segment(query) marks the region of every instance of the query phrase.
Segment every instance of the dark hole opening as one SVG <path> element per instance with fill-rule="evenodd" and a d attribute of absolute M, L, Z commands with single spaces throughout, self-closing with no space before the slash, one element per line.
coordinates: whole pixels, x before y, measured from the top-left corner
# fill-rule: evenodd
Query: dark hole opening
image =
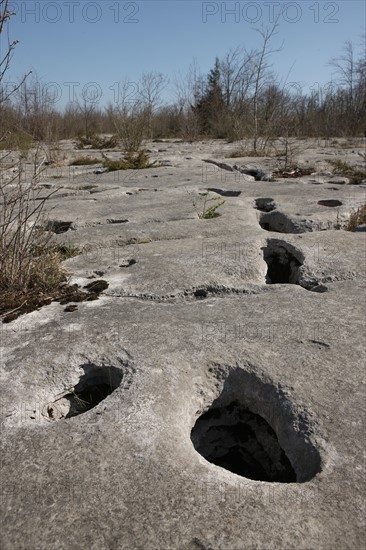
<path fill-rule="evenodd" d="M 82 366 L 85 373 L 80 379 L 77 385 L 74 386 L 70 392 L 47 407 L 48 415 L 50 419 L 57 420 L 64 418 L 70 418 L 86 412 L 90 410 L 96 406 L 120 386 L 123 378 L 123 373 L 121 369 L 110 366 L 97 366 L 90 364 Z"/>
<path fill-rule="evenodd" d="M 270 212 L 276 209 L 276 205 L 273 198 L 259 198 L 255 200 L 256 209 L 261 211 L 264 212 Z"/>
<path fill-rule="evenodd" d="M 207 298 L 208 294 L 208 291 L 206 289 L 202 288 L 203 289 L 198 289 L 194 291 L 194 294 L 195 298 L 200 299 L 202 299 Z"/>
<path fill-rule="evenodd" d="M 74 392 L 66 396 L 70 403 L 70 410 L 66 417 L 69 418 L 83 413 L 93 408 L 114 391 L 114 388 L 107 384 L 100 383 L 100 384 L 93 385 L 88 387 L 83 390 L 79 391 L 75 388 Z"/>
<path fill-rule="evenodd" d="M 302 233 L 306 231 L 306 227 L 299 225 L 299 221 L 295 221 L 285 214 L 281 212 L 276 209 L 272 211 L 267 211 L 263 210 L 263 212 L 260 216 L 259 223 L 261 227 L 267 231 L 281 233 L 290 233 L 295 234 Z"/>
<path fill-rule="evenodd" d="M 208 461 L 241 476 L 254 480 L 260 481 L 290 483 L 297 481 L 297 476 L 289 460 L 280 445 L 276 434 L 269 424 L 259 415 L 242 406 L 235 401 L 224 407 L 211 409 L 199 417 L 191 433 L 191 439 L 196 450 Z"/>
<path fill-rule="evenodd" d="M 225 197 L 237 197 L 241 195 L 241 191 L 232 190 L 228 190 L 217 188 L 208 188 L 208 191 L 215 192 L 215 193 Z"/>
<path fill-rule="evenodd" d="M 56 234 L 61 234 L 66 232 L 71 229 L 72 229 L 73 225 L 73 222 L 60 221 L 54 220 L 49 220 L 45 228 L 46 231 L 50 231 Z"/>
<path fill-rule="evenodd" d="M 343 203 L 341 201 L 334 199 L 330 199 L 326 200 L 319 200 L 317 204 L 320 205 L 328 207 L 335 207 L 342 206 Z"/>
<path fill-rule="evenodd" d="M 297 284 L 299 276 L 298 269 L 302 265 L 300 261 L 297 260 L 293 254 L 292 254 L 282 246 L 277 246 L 273 247 L 268 247 L 264 248 L 264 259 L 268 266 L 266 280 L 267 284 Z"/>
<path fill-rule="evenodd" d="M 86 371 L 85 375 L 81 378 L 79 382 L 74 388 L 72 392 L 64 397 L 70 402 L 70 412 L 66 415 L 66 419 L 83 413 L 93 408 L 111 394 L 120 384 L 124 375 L 121 370 L 115 367 L 97 367 L 89 372 Z"/>

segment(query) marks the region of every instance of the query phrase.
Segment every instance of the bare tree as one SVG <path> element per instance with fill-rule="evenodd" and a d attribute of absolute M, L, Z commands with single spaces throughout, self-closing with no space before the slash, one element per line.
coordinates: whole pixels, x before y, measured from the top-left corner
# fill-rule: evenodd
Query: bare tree
<path fill-rule="evenodd" d="M 161 106 L 162 102 L 162 93 L 170 81 L 160 72 L 149 72 L 142 75 L 139 88 L 139 94 L 147 116 L 148 134 L 151 140 L 153 137 L 153 127 L 152 129 L 153 112 Z"/>
<path fill-rule="evenodd" d="M 354 46 L 351 41 L 347 41 L 343 44 L 342 54 L 337 57 L 333 57 L 328 63 L 334 70 L 334 78 L 335 82 L 341 89 L 338 94 L 338 104 L 343 99 L 346 103 L 346 117 L 344 122 L 348 125 L 347 131 L 354 131 L 359 124 L 360 118 L 364 118 L 365 114 L 365 95 L 366 73 L 366 64 L 364 51 L 358 60 Z"/>
<path fill-rule="evenodd" d="M 234 107 L 237 102 L 246 98 L 250 88 L 253 84 L 254 72 L 254 67 L 253 63 L 254 57 L 254 51 L 249 52 L 244 48 L 239 46 L 233 50 L 230 50 L 220 62 L 220 66 L 222 87 L 226 104 L 228 108 Z"/>
<path fill-rule="evenodd" d="M 197 139 L 199 131 L 198 117 L 195 108 L 200 97 L 202 97 L 204 88 L 204 78 L 199 68 L 196 60 L 194 59 L 185 75 L 179 75 L 175 80 L 175 94 L 179 110 L 181 137 L 191 143 Z"/>
<path fill-rule="evenodd" d="M 0 114 L 3 119 L 3 112 L 12 96 L 17 92 L 23 84 L 31 71 L 24 75 L 18 83 L 7 87 L 5 81 L 6 74 L 7 74 L 14 51 L 19 41 L 10 39 L 9 24 L 11 17 L 15 15 L 10 6 L 9 0 L 0 0 L 0 39 L 1 43 L 0 62 Z M 4 139 L 5 135 L 0 135 L 0 142 Z"/>
<path fill-rule="evenodd" d="M 343 48 L 343 54 L 338 57 L 334 57 L 330 60 L 328 64 L 335 69 L 335 73 L 336 79 L 341 86 L 345 86 L 349 91 L 351 103 L 353 102 L 354 89 L 356 77 L 357 65 L 355 57 L 354 46 L 350 41 L 345 41 Z"/>
<path fill-rule="evenodd" d="M 283 43 L 280 47 L 274 49 L 270 46 L 272 38 L 277 34 L 279 15 L 271 27 L 267 28 L 263 27 L 255 30 L 261 35 L 261 47 L 256 54 L 254 62 L 255 68 L 253 102 L 253 151 L 257 151 L 259 132 L 259 119 L 258 114 L 259 100 L 263 85 L 268 76 L 269 71 L 272 65 L 270 62 L 270 56 L 282 50 Z"/>
<path fill-rule="evenodd" d="M 253 51 L 248 52 L 245 48 L 239 46 L 233 50 L 230 50 L 220 62 L 221 82 L 225 102 L 227 109 L 226 117 L 227 121 L 227 137 L 233 141 L 244 138 L 247 115 L 247 110 L 249 102 L 249 95 L 253 85 L 255 72 L 254 60 L 255 52 Z"/>
<path fill-rule="evenodd" d="M 126 152 L 131 153 L 138 151 L 143 141 L 145 132 L 148 122 L 148 113 L 139 93 L 137 85 L 125 79 L 120 85 L 118 99 L 115 106 L 109 105 L 108 112 L 118 136 L 121 140 Z"/>
<path fill-rule="evenodd" d="M 86 139 L 90 140 L 93 135 L 96 131 L 96 120 L 98 116 L 98 105 L 99 97 L 97 93 L 93 95 L 89 96 L 87 91 L 83 90 L 81 97 L 76 101 L 77 109 L 81 114 L 83 118 L 84 124 L 84 130 Z"/>

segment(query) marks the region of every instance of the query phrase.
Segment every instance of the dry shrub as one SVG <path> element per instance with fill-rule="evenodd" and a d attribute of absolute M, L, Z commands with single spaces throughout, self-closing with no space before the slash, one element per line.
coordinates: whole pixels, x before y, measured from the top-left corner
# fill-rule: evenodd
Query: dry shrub
<path fill-rule="evenodd" d="M 331 159 L 326 161 L 333 166 L 333 171 L 335 175 L 343 176 L 349 178 L 351 184 L 355 184 L 355 185 L 363 183 L 366 179 L 366 172 L 365 168 L 359 169 L 358 167 L 354 167 L 345 161 L 338 159 Z"/>
<path fill-rule="evenodd" d="M 92 134 L 91 136 L 79 136 L 76 142 L 75 146 L 76 144 L 77 149 L 83 149 L 87 148 L 96 149 L 112 149 L 118 146 L 118 135 L 113 135 L 110 137 L 106 137 L 100 136 L 96 134 Z"/>
<path fill-rule="evenodd" d="M 346 226 L 346 230 L 350 231 L 354 231 L 358 226 L 366 224 L 366 203 L 365 203 L 351 214 L 350 218 Z"/>
<path fill-rule="evenodd" d="M 103 160 L 91 157 L 77 157 L 76 159 L 70 162 L 70 166 L 85 166 L 97 164 L 100 164 Z"/>
<path fill-rule="evenodd" d="M 46 197 L 40 198 L 39 193 L 35 188 L 35 181 L 29 184 L 21 182 L 21 175 L 19 172 L 16 182 L 12 181 L 0 184 L 0 199 L 1 203 L 0 218 L 0 292 L 10 290 L 23 293 L 32 288 L 40 287 L 44 290 L 58 285 L 66 277 L 60 266 L 62 256 L 55 252 L 51 239 L 52 235 L 45 231 L 45 226 L 43 220 L 43 213 L 45 202 L 55 191 L 49 193 Z"/>
<path fill-rule="evenodd" d="M 41 304 L 67 281 L 67 274 L 61 263 L 71 255 L 75 255 L 76 251 L 52 243 L 52 232 L 46 231 L 45 208 L 45 203 L 58 189 L 54 190 L 41 197 L 41 191 L 37 186 L 45 159 L 40 162 L 39 155 L 40 148 L 35 151 L 33 175 L 28 179 L 23 176 L 23 167 L 19 164 L 16 174 L 8 180 L 1 173 L 0 186 L 0 294 L 1 300 L 0 315 L 9 310 L 18 309 L 25 304 L 36 303 Z"/>
<path fill-rule="evenodd" d="M 110 171 L 126 170 L 131 169 L 135 170 L 140 169 L 145 169 L 157 166 L 156 161 L 151 163 L 147 154 L 146 151 L 143 150 L 135 154 L 131 153 L 127 153 L 124 158 L 118 160 L 114 160 L 108 159 L 104 154 L 103 166 Z"/>

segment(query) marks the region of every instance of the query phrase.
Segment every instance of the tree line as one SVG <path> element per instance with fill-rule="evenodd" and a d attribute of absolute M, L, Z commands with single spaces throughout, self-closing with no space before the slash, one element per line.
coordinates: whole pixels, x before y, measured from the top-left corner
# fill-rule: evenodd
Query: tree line
<path fill-rule="evenodd" d="M 275 22 L 271 28 L 256 29 L 260 36 L 259 48 L 248 50 L 242 45 L 230 50 L 221 58 L 216 58 L 212 68 L 207 75 L 201 74 L 196 62 L 192 63 L 187 73 L 170 84 L 167 77 L 157 71 L 143 74 L 139 82 L 133 85 L 127 79 L 119 85 L 116 100 L 101 108 L 97 97 L 84 95 L 71 102 L 62 110 L 58 110 L 49 87 L 44 86 L 35 74 L 26 75 L 19 83 L 10 89 L 5 77 L 17 41 L 9 42 L 7 54 L 2 59 L 0 74 L 0 93 L 1 141 L 16 146 L 17 142 L 25 139 L 51 141 L 83 136 L 87 140 L 98 134 L 114 134 L 123 141 L 126 149 L 137 150 L 143 139 L 176 138 L 191 142 L 205 138 L 222 138 L 231 141 L 251 138 L 253 151 L 264 149 L 269 140 L 279 137 L 322 137 L 364 136 L 366 129 L 366 60 L 364 55 L 357 54 L 353 43 L 345 42 L 338 55 L 328 61 L 333 81 L 325 86 L 318 86 L 306 92 L 300 84 L 278 77 L 274 70 L 273 59 L 283 46 L 273 47 L 273 41 L 278 32 L 278 26 Z M 173 87 L 174 100 L 168 104 L 162 99 L 169 84 Z M 0 31 L 13 14 L 3 11 Z M 6 0 L 1 0 L 0 4 L 7 4 Z"/>

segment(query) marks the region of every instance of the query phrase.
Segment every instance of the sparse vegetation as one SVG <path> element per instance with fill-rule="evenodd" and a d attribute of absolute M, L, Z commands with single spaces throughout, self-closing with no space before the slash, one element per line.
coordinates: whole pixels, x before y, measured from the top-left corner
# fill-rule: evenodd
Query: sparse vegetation
<path fill-rule="evenodd" d="M 34 184 L 29 185 L 21 184 L 19 176 L 15 188 L 11 188 L 11 183 L 1 183 L 0 188 L 0 198 L 2 207 L 0 213 L 0 291 L 14 290 L 24 293 L 29 289 L 39 287 L 45 290 L 58 284 L 64 280 L 64 274 L 60 266 L 60 258 L 58 254 L 50 243 L 50 236 L 44 229 L 44 224 L 42 220 L 45 201 L 57 191 L 52 192 L 39 200 Z"/>
<path fill-rule="evenodd" d="M 104 154 L 103 166 L 110 171 L 125 170 L 131 169 L 135 170 L 140 169 L 145 169 L 150 168 L 158 166 L 157 165 L 156 161 L 150 162 L 147 152 L 143 150 L 136 154 L 129 153 L 123 158 L 118 160 L 114 160 L 108 159 Z"/>
<path fill-rule="evenodd" d="M 20 162 L 15 175 L 8 180 L 0 179 L 0 296 L 1 300 L 0 317 L 7 320 L 12 320 L 22 313 L 33 310 L 51 301 L 57 295 L 65 291 L 67 279 L 67 273 L 61 262 L 79 253 L 76 248 L 65 245 L 56 245 L 52 240 L 52 233 L 46 230 L 45 205 L 47 200 L 58 191 L 58 187 L 46 195 L 41 195 L 42 189 L 38 189 L 38 182 L 44 166 L 44 160 L 39 157 L 39 147 L 34 155 L 33 175 L 30 182 L 23 179 L 23 168 Z"/>
<path fill-rule="evenodd" d="M 333 166 L 333 170 L 335 175 L 342 176 L 349 178 L 351 184 L 359 184 L 366 180 L 366 168 L 361 169 L 352 166 L 348 163 L 340 159 L 330 159 L 326 161 Z"/>
<path fill-rule="evenodd" d="M 102 163 L 102 160 L 100 159 L 89 157 L 79 157 L 72 161 L 71 160 L 70 166 L 84 166 L 98 164 Z"/>
<path fill-rule="evenodd" d="M 17 131 L 19 132 L 12 132 L 10 131 L 5 134 L 0 142 L 0 151 L 11 150 L 20 150 L 25 151 L 30 149 L 35 146 L 34 139 L 25 132 Z"/>
<path fill-rule="evenodd" d="M 221 216 L 221 213 L 217 210 L 225 204 L 225 200 L 221 200 L 220 197 L 215 197 L 209 196 L 210 192 L 199 193 L 198 196 L 194 195 L 186 189 L 188 195 L 197 214 L 200 219 L 212 219 Z M 207 203 L 212 203 L 210 202 L 215 202 L 211 206 Z"/>
<path fill-rule="evenodd" d="M 81 253 L 80 249 L 76 246 L 64 243 L 62 244 L 55 244 L 54 247 L 55 252 L 56 252 L 61 255 L 62 261 L 64 261 L 80 254 Z"/>
<path fill-rule="evenodd" d="M 91 148 L 92 149 L 112 149 L 118 146 L 118 136 L 114 135 L 110 137 L 105 137 L 95 134 L 87 137 L 85 136 L 79 136 L 75 146 L 79 149 Z"/>
<path fill-rule="evenodd" d="M 348 222 L 345 228 L 349 231 L 354 231 L 355 229 L 361 225 L 365 225 L 366 223 L 366 203 L 365 203 L 352 213 Z"/>
<path fill-rule="evenodd" d="M 225 155 L 226 158 L 236 158 L 255 157 L 264 157 L 273 156 L 267 151 L 263 151 L 243 150 L 237 150 L 232 152 Z"/>

